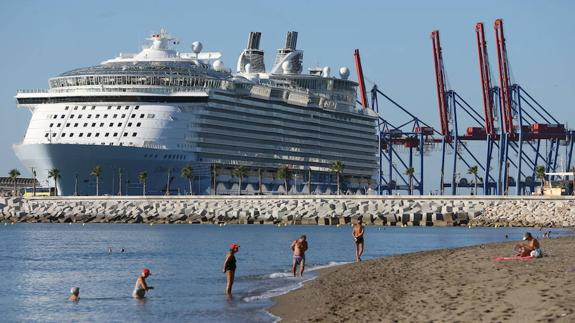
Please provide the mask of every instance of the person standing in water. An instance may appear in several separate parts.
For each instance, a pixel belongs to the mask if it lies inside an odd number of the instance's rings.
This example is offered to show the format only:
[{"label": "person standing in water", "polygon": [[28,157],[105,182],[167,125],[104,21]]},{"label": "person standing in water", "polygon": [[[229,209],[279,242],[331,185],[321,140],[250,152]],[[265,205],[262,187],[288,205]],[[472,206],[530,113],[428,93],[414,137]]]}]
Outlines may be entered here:
[{"label": "person standing in water", "polygon": [[74,302],[78,302],[80,298],[79,297],[79,287],[72,287],[70,291],[70,295],[68,299],[70,301]]},{"label": "person standing in water", "polygon": [[132,296],[135,298],[141,299],[145,297],[146,291],[150,290],[155,288],[147,285],[146,279],[151,275],[151,271],[147,268],[144,268],[141,274],[137,279],[133,292]]},{"label": "person standing in water", "polygon": [[304,276],[303,275],[305,268],[305,253],[308,249],[307,237],[303,234],[300,238],[293,241],[290,247],[293,252],[293,260],[292,269],[294,277],[296,277],[297,267],[299,264],[300,268],[300,276]]},{"label": "person standing in water", "polygon": [[353,227],[352,234],[355,242],[356,256],[356,262],[357,262],[361,261],[361,257],[363,253],[364,249],[364,227],[362,223],[362,218],[358,218],[357,222]]},{"label": "person standing in water", "polygon": [[226,295],[231,296],[232,294],[232,289],[234,281],[236,266],[236,260],[235,255],[239,250],[239,245],[235,243],[232,243],[228,252],[225,259],[223,266],[223,271],[226,275],[227,282],[225,292]]}]

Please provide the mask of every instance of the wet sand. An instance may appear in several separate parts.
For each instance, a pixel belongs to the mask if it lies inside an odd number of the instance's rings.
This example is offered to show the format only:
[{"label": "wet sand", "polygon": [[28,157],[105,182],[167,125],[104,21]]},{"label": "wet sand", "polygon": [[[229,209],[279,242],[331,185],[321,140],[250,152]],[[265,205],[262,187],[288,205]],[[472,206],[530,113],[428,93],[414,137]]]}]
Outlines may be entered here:
[{"label": "wet sand", "polygon": [[525,260],[495,261],[497,256],[512,256],[514,242],[493,244],[481,246],[416,253],[339,266],[321,270],[318,278],[305,284],[303,288],[276,298],[276,304],[270,309],[273,314],[282,318],[282,322],[458,322],[575,322],[575,237],[565,237],[557,239],[540,239],[545,256],[539,259]]}]

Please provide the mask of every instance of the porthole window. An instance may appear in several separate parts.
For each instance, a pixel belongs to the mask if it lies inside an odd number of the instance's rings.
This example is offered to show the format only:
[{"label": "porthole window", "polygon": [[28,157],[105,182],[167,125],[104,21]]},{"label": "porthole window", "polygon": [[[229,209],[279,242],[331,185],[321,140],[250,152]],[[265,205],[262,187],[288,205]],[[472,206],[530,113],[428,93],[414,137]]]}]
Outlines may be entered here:
[{"label": "porthole window", "polygon": [[66,115],[61,115],[62,120],[65,116]]},{"label": "porthole window", "polygon": [[86,108],[86,106],[84,106],[83,105],[82,110],[85,110]]},{"label": "porthole window", "polygon": [[79,133],[79,137],[83,137],[83,133]]},{"label": "porthole window", "polygon": [[96,114],[95,118],[99,118],[101,116],[98,114]]},{"label": "porthole window", "polygon": [[82,117],[81,113],[79,116],[78,114],[78,119],[81,119]]},{"label": "porthole window", "polygon": [[117,114],[115,114],[114,113],[113,118],[117,118]]},{"label": "porthole window", "polygon": [[144,116],[146,115],[142,114],[141,113],[140,118],[144,118]]},{"label": "porthole window", "polygon": [[118,127],[121,127],[122,125],[122,123],[118,123]]},{"label": "porthole window", "polygon": [[138,127],[142,126],[141,125],[141,123],[139,122],[135,125]]},{"label": "porthole window", "polygon": [[50,128],[53,127],[53,123],[52,122],[49,126]]},{"label": "porthole window", "polygon": [[67,122],[66,127],[70,127],[70,123],[68,123]]},{"label": "porthole window", "polygon": [[[55,115],[54,114],[53,119],[56,119],[57,117],[57,115]],[[62,118],[63,118],[63,117],[62,116]]]},{"label": "porthole window", "polygon": [[129,108],[129,106],[125,106],[125,110],[128,110]]},{"label": "porthole window", "polygon": [[108,106],[108,108],[106,109],[111,110],[112,106]]},{"label": "porthole window", "polygon": [[135,131],[133,134],[132,132],[132,137],[136,137],[137,135],[137,134]]},{"label": "porthole window", "polygon": [[122,114],[121,118],[125,118],[126,115],[124,114]]},{"label": "porthole window", "polygon": [[109,133],[105,133],[105,137],[109,137]]},{"label": "porthole window", "polygon": [[91,137],[91,133],[89,133],[88,132],[87,137]]},{"label": "porthole window", "polygon": [[48,137],[49,133],[47,133],[46,132],[45,137]]},{"label": "porthole window", "polygon": [[92,123],[91,126],[94,127],[96,126],[96,123]]},{"label": "porthole window", "polygon": [[73,137],[74,134],[72,133],[71,132],[69,136],[72,137]]},{"label": "porthole window", "polygon": [[117,106],[117,110],[120,110],[121,108],[121,106]]},{"label": "porthole window", "polygon": [[129,133],[124,133],[123,135],[125,138],[128,134]]},{"label": "porthole window", "polygon": [[139,110],[139,106],[135,106],[134,110],[135,108],[135,110]]},{"label": "porthole window", "polygon": [[88,113],[87,118],[90,119],[92,115],[90,113],[89,115]]},{"label": "porthole window", "polygon": [[118,133],[114,133],[113,136],[113,137],[117,137],[118,135]]},{"label": "porthole window", "polygon": [[100,133],[95,133],[95,137],[99,137]]},{"label": "porthole window", "polygon": [[132,114],[131,117],[131,118],[135,118],[136,116],[136,114]]},{"label": "porthole window", "polygon": [[91,110],[95,110],[96,106],[92,106]]},{"label": "porthole window", "polygon": [[131,127],[132,125],[131,121],[130,123],[127,124],[128,127]]},{"label": "porthole window", "polygon": [[83,127],[87,127],[88,125],[88,123],[84,123]]},{"label": "porthole window", "polygon": [[109,115],[105,114],[104,113],[103,118],[107,118],[108,116]]},{"label": "porthole window", "polygon": [[66,135],[66,133],[62,133],[61,136],[61,137],[65,137]]},{"label": "porthole window", "polygon": [[75,105],[74,110],[77,110],[78,108],[78,106],[76,106]]},{"label": "porthole window", "polygon": [[59,123],[58,122],[57,127],[60,127],[61,125],[61,123]]},{"label": "porthole window", "polygon": [[114,123],[110,123],[109,126],[112,127],[113,127]]},{"label": "porthole window", "polygon": [[69,110],[69,106],[67,106],[66,105],[65,110]]},{"label": "porthole window", "polygon": [[52,137],[55,137],[56,135],[56,133],[52,133]]},{"label": "porthole window", "polygon": [[73,119],[74,118],[74,114],[71,114],[70,117],[70,119]]},{"label": "porthole window", "polygon": [[104,123],[100,123],[99,126],[102,127],[104,126]]},{"label": "porthole window", "polygon": [[74,127],[77,127],[78,125],[78,123],[76,123],[75,122]]}]

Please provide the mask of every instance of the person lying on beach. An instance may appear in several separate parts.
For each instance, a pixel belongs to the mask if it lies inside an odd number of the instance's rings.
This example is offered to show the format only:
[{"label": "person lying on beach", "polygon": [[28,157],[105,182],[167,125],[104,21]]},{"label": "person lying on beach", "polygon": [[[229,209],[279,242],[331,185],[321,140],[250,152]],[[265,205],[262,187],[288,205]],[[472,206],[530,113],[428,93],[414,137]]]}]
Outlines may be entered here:
[{"label": "person lying on beach", "polygon": [[232,289],[234,281],[236,266],[236,260],[235,255],[239,250],[239,245],[235,243],[232,243],[228,252],[225,259],[223,267],[223,271],[226,275],[227,282],[225,292],[226,295],[231,296],[232,292]]},{"label": "person lying on beach", "polygon": [[79,287],[72,287],[70,291],[71,295],[69,296],[68,300],[74,302],[78,302],[80,298],[79,297]]},{"label": "person lying on beach", "polygon": [[533,237],[531,233],[527,232],[523,235],[523,240],[527,242],[519,244],[515,248],[518,252],[517,256],[525,257],[532,256],[538,258],[542,256],[542,252],[538,240]]},{"label": "person lying on beach", "polygon": [[305,252],[307,251],[308,247],[307,239],[305,235],[303,235],[298,239],[293,241],[290,247],[293,252],[293,260],[292,269],[294,277],[296,277],[297,268],[298,264],[300,268],[300,276],[304,276],[303,275],[305,268]]},{"label": "person lying on beach", "polygon": [[352,235],[354,239],[355,243],[356,255],[356,262],[357,262],[361,261],[361,257],[363,253],[364,249],[364,229],[361,218],[359,218],[356,224],[353,226]]},{"label": "person lying on beach", "polygon": [[151,271],[147,268],[144,268],[141,274],[137,279],[133,292],[132,296],[135,298],[141,299],[145,297],[146,291],[150,290],[155,288],[147,285],[146,279],[151,275]]}]

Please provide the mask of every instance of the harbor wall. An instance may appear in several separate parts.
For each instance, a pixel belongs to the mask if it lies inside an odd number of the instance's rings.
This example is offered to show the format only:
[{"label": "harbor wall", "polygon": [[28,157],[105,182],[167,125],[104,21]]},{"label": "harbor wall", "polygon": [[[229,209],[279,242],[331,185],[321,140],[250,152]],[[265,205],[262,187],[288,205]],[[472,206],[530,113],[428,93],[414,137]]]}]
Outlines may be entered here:
[{"label": "harbor wall", "polygon": [[9,223],[29,222],[34,223],[141,223],[162,224],[166,223],[185,224],[303,224],[336,225],[348,224],[361,217],[366,224],[400,226],[451,226],[466,225],[489,226],[525,226],[566,227],[575,226],[575,197],[502,197],[480,196],[294,196],[172,196],[128,197],[92,196],[68,197],[0,198],[0,222]]}]

